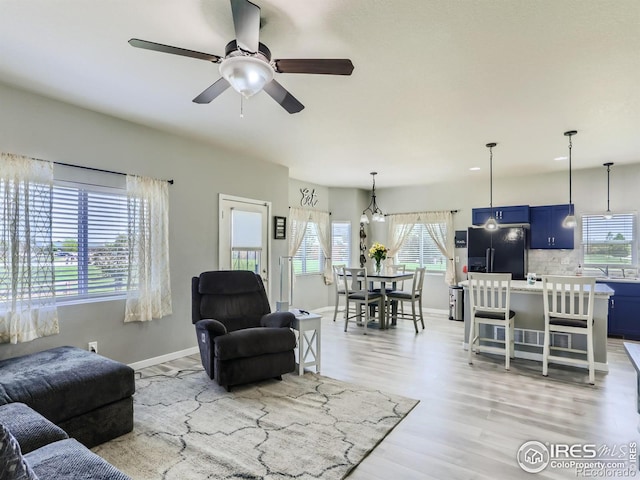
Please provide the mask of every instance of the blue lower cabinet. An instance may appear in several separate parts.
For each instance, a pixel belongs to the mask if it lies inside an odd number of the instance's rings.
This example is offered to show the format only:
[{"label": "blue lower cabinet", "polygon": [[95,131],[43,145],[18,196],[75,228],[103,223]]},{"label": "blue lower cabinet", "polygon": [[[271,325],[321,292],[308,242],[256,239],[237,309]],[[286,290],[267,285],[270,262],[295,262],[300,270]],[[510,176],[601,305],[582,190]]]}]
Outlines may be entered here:
[{"label": "blue lower cabinet", "polygon": [[612,282],[606,284],[616,292],[609,300],[608,335],[633,340],[640,340],[640,283],[628,283]]}]

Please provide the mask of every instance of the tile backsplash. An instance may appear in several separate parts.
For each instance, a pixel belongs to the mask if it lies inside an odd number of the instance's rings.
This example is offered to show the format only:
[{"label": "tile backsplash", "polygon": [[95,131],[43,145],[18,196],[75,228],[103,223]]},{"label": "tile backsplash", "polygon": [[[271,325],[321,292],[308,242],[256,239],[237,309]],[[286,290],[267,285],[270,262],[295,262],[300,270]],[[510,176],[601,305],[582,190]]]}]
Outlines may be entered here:
[{"label": "tile backsplash", "polygon": [[532,249],[528,251],[528,272],[536,273],[537,276],[544,275],[574,275],[580,261],[581,257],[579,249],[569,250],[554,250]]}]

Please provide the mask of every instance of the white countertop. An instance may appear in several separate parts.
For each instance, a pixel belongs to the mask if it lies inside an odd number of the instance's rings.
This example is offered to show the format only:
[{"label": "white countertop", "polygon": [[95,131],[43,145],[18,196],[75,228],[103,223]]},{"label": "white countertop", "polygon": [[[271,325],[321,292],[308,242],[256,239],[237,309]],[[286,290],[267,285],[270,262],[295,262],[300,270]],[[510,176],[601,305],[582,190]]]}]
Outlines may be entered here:
[{"label": "white countertop", "polygon": [[597,283],[640,283],[640,279],[635,277],[626,277],[628,278],[620,277],[611,278],[605,277],[597,277],[596,280]]},{"label": "white countertop", "polygon": [[[529,285],[526,280],[511,280],[511,291],[513,292],[535,294],[542,294],[542,281],[537,281],[534,285]],[[596,283],[595,290],[595,297],[608,297],[615,294],[613,289],[602,283]],[[468,288],[468,280],[458,282],[458,285],[463,287]]]}]

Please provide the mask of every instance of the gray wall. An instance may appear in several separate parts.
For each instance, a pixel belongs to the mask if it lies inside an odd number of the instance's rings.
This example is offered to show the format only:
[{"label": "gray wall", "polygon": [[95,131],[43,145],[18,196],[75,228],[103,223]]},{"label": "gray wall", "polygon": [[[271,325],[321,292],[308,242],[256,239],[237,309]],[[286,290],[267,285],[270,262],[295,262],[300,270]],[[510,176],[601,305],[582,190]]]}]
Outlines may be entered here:
[{"label": "gray wall", "polygon": [[[37,158],[175,180],[170,189],[170,250],[173,315],[147,323],[123,323],[124,300],[59,306],[60,334],[17,345],[0,344],[0,359],[41,350],[58,345],[73,345],[85,348],[88,341],[98,340],[100,353],[123,362],[132,363],[196,346],[195,334],[190,317],[190,278],[203,271],[218,268],[218,194],[223,193],[272,202],[272,215],[288,216],[289,184],[287,168],[240,155],[214,146],[141,126],[0,85],[0,151],[20,154]],[[277,257],[286,254],[286,241],[272,241],[271,278],[275,278],[278,272]]]},{"label": "gray wall", "polygon": [[[481,171],[475,180],[439,184],[377,189],[377,201],[385,213],[402,213],[419,211],[458,210],[454,217],[454,229],[465,230],[471,225],[471,208],[489,206],[489,183],[488,172]],[[494,178],[494,205],[540,205],[568,203],[568,172],[564,170],[559,172],[525,177]],[[577,217],[586,213],[603,213],[606,209],[606,169],[602,167],[573,171],[573,201]],[[329,207],[332,212],[332,220],[351,220],[353,232],[352,264],[356,265],[358,261],[358,231],[360,214],[369,202],[370,191],[359,189],[329,188]],[[620,212],[637,211],[640,206],[640,163],[629,165],[613,165],[611,173],[611,210]],[[569,257],[571,265],[562,265],[563,270],[573,271],[580,260],[580,229],[576,230],[574,251],[550,251],[542,250],[530,251],[530,261],[535,258],[535,268],[542,273],[560,273],[557,257]],[[448,287],[444,282],[444,275],[432,274],[425,278],[425,307],[443,310],[448,309]],[[333,304],[333,289],[324,288],[318,276],[318,281],[310,285],[304,298],[310,309]],[[366,241],[369,246],[375,241],[385,242],[387,238],[387,224],[368,224]],[[466,263],[466,249],[457,248],[454,253],[459,260],[457,267],[458,280],[467,279],[461,270]]]}]

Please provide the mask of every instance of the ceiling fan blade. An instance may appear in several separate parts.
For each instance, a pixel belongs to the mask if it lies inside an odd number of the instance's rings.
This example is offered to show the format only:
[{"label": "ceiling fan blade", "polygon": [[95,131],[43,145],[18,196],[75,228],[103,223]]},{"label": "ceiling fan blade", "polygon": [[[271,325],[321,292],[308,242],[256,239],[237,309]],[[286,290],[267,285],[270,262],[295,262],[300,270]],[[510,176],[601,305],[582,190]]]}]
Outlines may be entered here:
[{"label": "ceiling fan blade", "polygon": [[247,0],[231,0],[231,5],[237,44],[243,50],[253,53],[258,52],[259,44],[260,16],[260,7]]},{"label": "ceiling fan blade", "polygon": [[209,103],[231,86],[228,81],[224,78],[220,78],[195,98],[193,100],[194,103],[203,104]]},{"label": "ceiling fan blade", "polygon": [[128,43],[133,46],[139,48],[178,55],[219,63],[222,58],[216,55],[181,48],[133,38]]},{"label": "ceiling fan blade", "polygon": [[291,114],[299,112],[305,107],[280,84],[275,80],[273,80],[265,85],[264,90],[269,95],[284,108],[287,112]]},{"label": "ceiling fan blade", "polygon": [[353,63],[348,59],[280,59],[274,61],[276,67],[276,71],[280,73],[295,73],[318,74],[343,75],[351,75],[354,69]]}]

